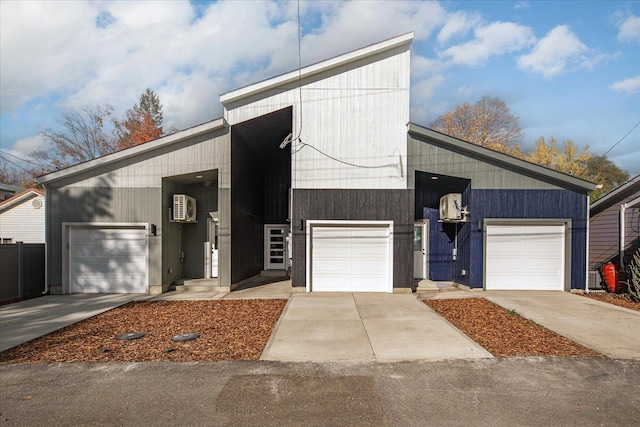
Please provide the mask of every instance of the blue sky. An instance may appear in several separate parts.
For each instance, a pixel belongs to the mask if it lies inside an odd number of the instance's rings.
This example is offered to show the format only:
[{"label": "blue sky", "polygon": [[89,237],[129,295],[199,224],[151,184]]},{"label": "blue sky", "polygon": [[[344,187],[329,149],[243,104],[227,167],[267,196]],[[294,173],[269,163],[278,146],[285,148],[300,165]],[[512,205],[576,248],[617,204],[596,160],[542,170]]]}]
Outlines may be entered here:
[{"label": "blue sky", "polygon": [[[572,141],[602,155],[619,142],[606,156],[634,176],[640,174],[640,126],[634,128],[640,121],[640,1],[478,1],[404,2],[396,1],[304,2],[300,3],[302,34],[301,54],[305,65],[410,31],[415,31],[412,61],[411,121],[427,126],[440,115],[465,102],[474,103],[483,96],[495,96],[505,101],[520,123],[525,135],[522,146],[530,149],[538,137]],[[208,2],[164,1],[157,2],[79,1],[47,2],[0,1],[0,148],[3,158],[19,163],[15,156],[26,159],[33,150],[49,148],[39,132],[54,127],[60,108],[110,104],[122,114],[148,86],[160,95],[167,127],[186,128],[221,116],[220,93],[295,69],[298,63],[297,24],[297,2],[271,1],[230,1]]]}]

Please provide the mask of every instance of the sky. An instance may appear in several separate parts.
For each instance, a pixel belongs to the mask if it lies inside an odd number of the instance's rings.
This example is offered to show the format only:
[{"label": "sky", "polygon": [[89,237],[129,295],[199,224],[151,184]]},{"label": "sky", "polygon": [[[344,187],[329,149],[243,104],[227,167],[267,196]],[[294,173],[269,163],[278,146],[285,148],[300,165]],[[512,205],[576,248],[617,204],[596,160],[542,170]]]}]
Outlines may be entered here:
[{"label": "sky", "polygon": [[122,116],[148,87],[155,91],[162,101],[166,128],[185,129],[223,116],[219,94],[298,68],[298,21],[301,27],[300,57],[303,67],[410,31],[415,32],[411,62],[411,121],[426,127],[441,115],[464,103],[474,103],[485,95],[502,99],[518,119],[524,134],[523,149],[531,149],[539,137],[588,146],[591,152],[606,156],[633,177],[640,174],[640,1],[372,1],[183,1],[0,1],[0,161],[26,166],[31,152],[51,148],[40,132],[59,129],[56,119],[64,108],[111,105]]}]

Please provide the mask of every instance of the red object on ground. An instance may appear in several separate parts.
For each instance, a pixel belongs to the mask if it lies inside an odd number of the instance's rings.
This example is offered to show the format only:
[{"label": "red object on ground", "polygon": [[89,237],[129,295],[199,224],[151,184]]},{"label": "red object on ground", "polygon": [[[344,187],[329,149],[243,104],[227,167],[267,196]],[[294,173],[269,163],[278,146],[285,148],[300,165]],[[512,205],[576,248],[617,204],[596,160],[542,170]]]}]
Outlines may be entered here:
[{"label": "red object on ground", "polygon": [[620,265],[612,263],[608,263],[601,267],[601,273],[606,285],[609,292],[616,293],[622,293],[626,292],[626,283],[624,274],[621,269]]}]

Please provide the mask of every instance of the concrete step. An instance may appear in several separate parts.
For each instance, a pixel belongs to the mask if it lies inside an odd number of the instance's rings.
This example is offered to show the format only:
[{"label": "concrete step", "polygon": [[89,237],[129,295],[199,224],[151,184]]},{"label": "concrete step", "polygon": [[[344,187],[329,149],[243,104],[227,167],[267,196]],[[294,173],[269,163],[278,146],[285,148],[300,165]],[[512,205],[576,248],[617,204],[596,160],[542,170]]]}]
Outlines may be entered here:
[{"label": "concrete step", "polygon": [[208,279],[185,279],[182,284],[178,284],[174,287],[176,292],[197,292],[218,291],[219,289],[218,278],[210,278]]},{"label": "concrete step", "polygon": [[260,276],[265,277],[286,277],[289,275],[288,274],[287,270],[262,270],[260,274]]}]

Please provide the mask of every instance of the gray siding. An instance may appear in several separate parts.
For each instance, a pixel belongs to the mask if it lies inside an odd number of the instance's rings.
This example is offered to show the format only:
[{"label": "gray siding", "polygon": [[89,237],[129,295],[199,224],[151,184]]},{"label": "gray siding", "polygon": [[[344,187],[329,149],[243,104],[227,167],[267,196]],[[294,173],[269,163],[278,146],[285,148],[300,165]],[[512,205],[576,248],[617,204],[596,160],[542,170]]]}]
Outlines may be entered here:
[{"label": "gray siding", "polygon": [[[230,213],[230,136],[227,128],[220,128],[213,131],[199,135],[116,161],[86,169],[78,173],[47,183],[47,212],[48,278],[50,286],[61,286],[64,282],[62,275],[63,269],[62,222],[132,222],[157,224],[157,236],[149,236],[149,285],[166,285],[184,274],[177,255],[182,232],[180,224],[169,223],[171,203],[169,196],[174,190],[162,179],[203,171],[217,170],[217,202],[220,220],[219,282],[221,286],[231,286]],[[194,251],[203,252],[200,244]]]},{"label": "gray siding", "polygon": [[[619,263],[620,250],[620,208],[622,204],[639,197],[640,193],[637,192],[615,199],[612,205],[597,210],[590,219],[589,240],[589,268],[593,271],[609,261]],[[640,208],[626,208],[625,213],[625,244],[624,259],[625,265],[632,259],[632,255],[640,246]]]},{"label": "gray siding", "polygon": [[310,189],[304,190],[293,190],[292,235],[293,241],[292,287],[306,287],[306,229],[300,230],[300,221],[315,220],[394,220],[393,237],[393,288],[411,288],[413,281],[413,228],[414,220],[413,216],[414,198],[413,191],[407,190],[314,190]]},{"label": "gray siding", "polygon": [[472,180],[472,188],[477,189],[563,189],[563,187],[553,183],[542,180],[540,176],[536,177],[525,175],[523,171],[516,168],[509,170],[509,165],[493,163],[488,159],[478,159],[466,153],[454,151],[431,142],[420,140],[408,135],[408,148],[409,168],[408,172],[409,188],[415,188],[415,171],[427,172]]}]

